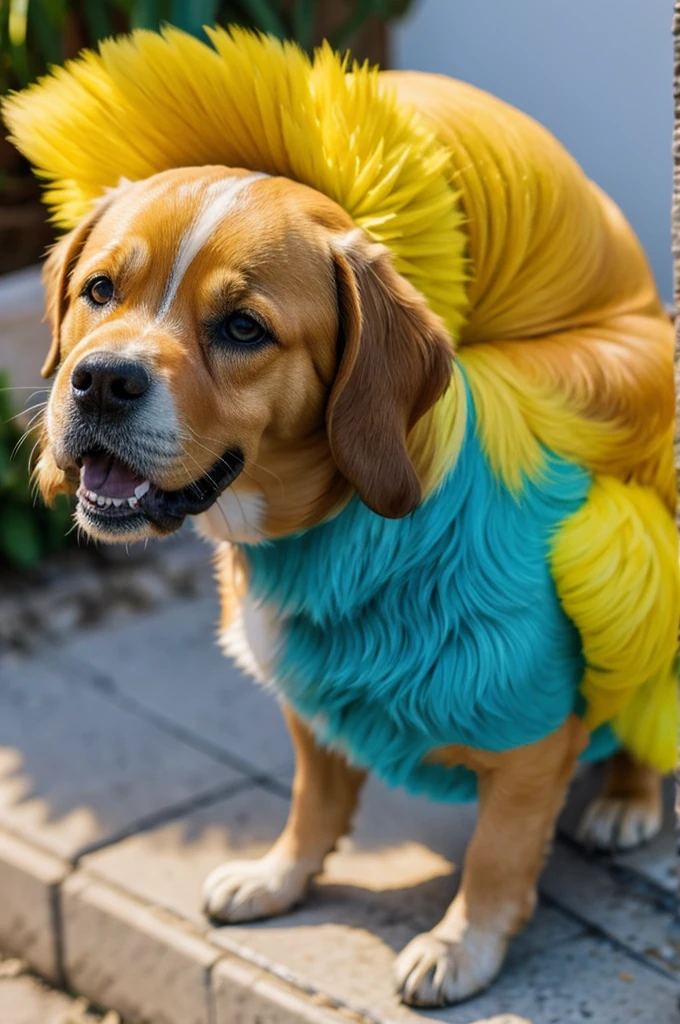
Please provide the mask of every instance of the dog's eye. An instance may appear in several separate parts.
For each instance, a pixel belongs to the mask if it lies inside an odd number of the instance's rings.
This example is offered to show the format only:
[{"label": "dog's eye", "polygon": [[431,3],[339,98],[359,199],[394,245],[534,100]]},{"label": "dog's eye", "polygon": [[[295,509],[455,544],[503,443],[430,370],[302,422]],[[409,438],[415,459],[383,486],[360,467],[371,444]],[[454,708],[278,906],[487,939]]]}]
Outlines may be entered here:
[{"label": "dog's eye", "polygon": [[113,298],[114,292],[114,286],[112,281],[107,275],[100,275],[88,282],[83,293],[88,300],[94,304],[100,306],[106,305]]},{"label": "dog's eye", "polygon": [[236,311],[223,321],[220,327],[220,335],[222,339],[236,345],[255,345],[265,340],[269,333],[256,319],[244,312]]}]

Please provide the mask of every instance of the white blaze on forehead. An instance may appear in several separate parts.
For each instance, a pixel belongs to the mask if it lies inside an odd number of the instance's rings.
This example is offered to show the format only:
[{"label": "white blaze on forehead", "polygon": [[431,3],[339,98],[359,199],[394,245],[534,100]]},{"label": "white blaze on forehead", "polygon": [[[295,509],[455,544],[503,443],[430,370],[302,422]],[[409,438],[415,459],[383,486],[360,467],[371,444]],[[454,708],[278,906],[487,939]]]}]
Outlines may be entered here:
[{"label": "white blaze on forehead", "polygon": [[180,243],[163,295],[157,317],[162,318],[168,313],[185,273],[216,228],[236,202],[241,192],[255,181],[267,177],[267,174],[257,172],[238,178],[221,179],[208,186],[205,190],[205,197],[197,214]]}]

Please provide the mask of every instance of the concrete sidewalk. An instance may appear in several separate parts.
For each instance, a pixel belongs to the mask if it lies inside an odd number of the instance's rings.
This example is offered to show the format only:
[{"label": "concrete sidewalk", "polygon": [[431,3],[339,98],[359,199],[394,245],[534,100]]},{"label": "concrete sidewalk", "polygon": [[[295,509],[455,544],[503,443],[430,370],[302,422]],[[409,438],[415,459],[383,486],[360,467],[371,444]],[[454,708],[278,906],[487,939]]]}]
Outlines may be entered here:
[{"label": "concrete sidewalk", "polygon": [[436,805],[368,784],[354,835],[332,856],[307,905],[279,919],[246,926],[210,928],[199,913],[199,887],[208,870],[227,858],[261,854],[285,821],[293,755],[275,702],[231,666],[213,646],[216,599],[201,596],[100,632],[83,633],[60,647],[0,665],[0,950],[23,957],[42,975],[134,1020],[163,1024],[310,1024],[441,1021],[451,1024],[562,1024],[590,1019],[595,1024],[662,1024],[675,1018],[680,968],[665,938],[670,921],[675,881],[672,826],[647,849],[613,859],[589,860],[571,838],[577,814],[595,784],[592,774],[576,783],[542,887],[543,901],[533,923],[515,944],[502,977],[490,992],[457,1008],[420,1013],[401,1006],[391,992],[391,966],[394,956],[414,934],[434,925],[456,888],[456,868],[474,823],[474,808]]},{"label": "concrete sidewalk", "polygon": [[93,1010],[86,1000],[56,990],[32,974],[24,962],[15,958],[4,958],[0,957],[0,1020],[5,1024],[120,1024],[120,1018],[114,1011],[104,1015]]}]

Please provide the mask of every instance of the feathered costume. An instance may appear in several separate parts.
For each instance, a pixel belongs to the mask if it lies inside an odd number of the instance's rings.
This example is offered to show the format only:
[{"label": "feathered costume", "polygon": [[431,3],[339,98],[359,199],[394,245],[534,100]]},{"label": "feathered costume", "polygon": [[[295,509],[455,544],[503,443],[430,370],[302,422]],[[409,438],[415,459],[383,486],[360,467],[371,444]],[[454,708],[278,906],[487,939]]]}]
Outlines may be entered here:
[{"label": "feathered costume", "polygon": [[325,46],[311,62],[297,47],[240,31],[210,31],[213,49],[174,29],[104,43],[4,104],[12,136],[50,186],[46,196],[59,226],[72,228],[107,187],[185,165],[220,164],[288,176],[331,196],[373,239],[390,247],[398,269],[442,316],[459,347],[452,386],[408,437],[423,476],[425,502],[409,517],[396,521],[379,518],[355,497],[337,516],[301,534],[244,549],[255,595],[276,602],[283,638],[275,680],[282,693],[326,740],[337,742],[388,780],[450,800],[473,795],[469,773],[426,763],[427,750],[454,742],[499,751],[535,741],[557,728],[574,709],[594,732],[589,754],[597,757],[621,743],[639,759],[664,771],[675,767],[677,750],[677,681],[675,664],[680,591],[674,511],[672,331],[637,240],[620,212],[541,126],[503,103],[465,84],[423,75],[386,74],[345,64]]}]

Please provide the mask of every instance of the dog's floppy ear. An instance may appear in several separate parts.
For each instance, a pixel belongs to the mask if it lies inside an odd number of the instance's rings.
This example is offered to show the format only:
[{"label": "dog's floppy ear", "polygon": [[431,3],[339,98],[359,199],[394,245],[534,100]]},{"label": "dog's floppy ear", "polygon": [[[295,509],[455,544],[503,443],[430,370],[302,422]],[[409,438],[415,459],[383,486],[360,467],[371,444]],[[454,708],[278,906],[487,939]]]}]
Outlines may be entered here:
[{"label": "dog's floppy ear", "polygon": [[365,505],[386,518],[401,518],[415,509],[421,500],[421,483],[408,454],[406,443],[410,429],[445,391],[452,374],[454,345],[441,320],[430,310],[422,296],[395,270],[389,250],[371,242],[359,229],[333,245],[340,319],[339,366],[327,409],[327,429],[332,456],[341,472],[354,485]]},{"label": "dog's floppy ear", "polygon": [[42,279],[46,300],[46,316],[51,328],[52,336],[50,349],[41,370],[41,374],[45,379],[52,375],[60,359],[61,326],[68,307],[67,287],[70,275],[94,226],[112,202],[119,189],[128,186],[126,181],[114,189],[110,189],[95,205],[90,213],[73,230],[58,241],[52,248],[43,266]]}]

